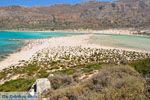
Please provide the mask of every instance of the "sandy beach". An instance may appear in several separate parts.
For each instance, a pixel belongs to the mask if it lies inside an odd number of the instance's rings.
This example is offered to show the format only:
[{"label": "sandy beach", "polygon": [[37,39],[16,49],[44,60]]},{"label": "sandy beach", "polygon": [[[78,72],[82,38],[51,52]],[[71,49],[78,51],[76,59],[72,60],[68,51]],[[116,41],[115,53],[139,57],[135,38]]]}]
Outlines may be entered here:
[{"label": "sandy beach", "polygon": [[33,55],[34,55],[40,51],[46,49],[50,49],[63,46],[66,47],[79,47],[79,46],[83,48],[95,48],[112,49],[125,50],[129,51],[144,52],[148,52],[146,51],[136,50],[125,48],[127,49],[119,48],[107,47],[99,45],[89,43],[89,40],[92,35],[93,37],[93,34],[87,34],[85,35],[79,35],[63,37],[56,37],[44,39],[26,40],[27,45],[21,48],[21,50],[17,52],[12,54],[2,61],[0,63],[0,70],[5,69],[3,68],[8,68],[10,66],[14,65],[18,65],[19,63],[22,64],[21,62],[24,61],[30,61],[28,60],[32,59]]},{"label": "sandy beach", "polygon": [[[118,29],[114,28],[112,29],[108,29],[98,30],[84,29],[77,29],[79,30],[72,29],[58,30],[52,30],[54,31],[50,30],[39,30],[41,31],[37,30],[0,30],[3,31],[7,31],[10,32],[8,31],[15,32],[62,32],[77,33],[89,33],[87,34],[91,33],[90,34],[94,33],[105,34],[117,34],[132,35],[136,35],[134,34],[138,35],[136,30],[132,28],[122,28]],[[146,29],[142,29],[144,30],[140,30],[140,32],[143,32],[150,33],[150,30]]]},{"label": "sandy beach", "polygon": [[65,37],[61,37],[46,39],[42,39],[30,40],[26,40],[27,45],[24,47],[18,52],[14,53],[9,56],[4,60],[0,62],[0,70],[1,70],[8,67],[12,65],[16,65],[17,64],[21,61],[23,60],[27,61],[37,52],[43,49],[56,47],[63,46],[84,46],[82,45],[86,46],[88,42],[87,43],[88,38],[92,35],[83,35],[81,36],[73,36]]}]

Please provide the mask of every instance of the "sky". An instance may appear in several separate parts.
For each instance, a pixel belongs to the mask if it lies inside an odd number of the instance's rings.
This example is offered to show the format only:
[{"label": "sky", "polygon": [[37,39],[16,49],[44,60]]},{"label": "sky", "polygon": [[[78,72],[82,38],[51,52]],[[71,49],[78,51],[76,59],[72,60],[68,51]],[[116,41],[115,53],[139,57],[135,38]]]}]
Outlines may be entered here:
[{"label": "sky", "polygon": [[[74,4],[87,1],[89,0],[0,0],[0,6],[9,6],[13,5],[28,6],[47,6],[57,4]],[[103,1],[107,2],[108,1],[112,1],[110,0],[96,0],[99,1]]]}]

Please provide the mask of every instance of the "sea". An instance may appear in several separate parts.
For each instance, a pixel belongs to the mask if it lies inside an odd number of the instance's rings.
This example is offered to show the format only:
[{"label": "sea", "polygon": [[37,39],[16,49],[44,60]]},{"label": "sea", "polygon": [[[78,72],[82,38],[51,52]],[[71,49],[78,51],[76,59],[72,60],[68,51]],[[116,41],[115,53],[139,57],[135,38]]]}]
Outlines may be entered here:
[{"label": "sea", "polygon": [[12,53],[16,52],[17,51],[23,46],[25,45],[25,44],[24,40],[29,39],[36,39],[45,38],[58,37],[72,35],[76,35],[81,33],[77,33],[61,32],[11,32],[1,31],[0,34],[0,61],[4,59]]},{"label": "sea", "polygon": [[90,40],[90,42],[98,45],[104,46],[117,48],[130,49],[143,51],[147,51],[150,52],[150,35],[132,35],[116,34],[107,34],[103,33],[105,34],[95,34]]}]

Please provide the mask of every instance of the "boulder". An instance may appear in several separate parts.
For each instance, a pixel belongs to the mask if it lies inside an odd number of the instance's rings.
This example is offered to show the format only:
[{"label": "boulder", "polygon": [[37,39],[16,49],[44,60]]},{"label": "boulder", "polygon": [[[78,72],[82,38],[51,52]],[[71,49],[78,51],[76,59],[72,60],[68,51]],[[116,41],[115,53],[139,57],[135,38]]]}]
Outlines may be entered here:
[{"label": "boulder", "polygon": [[51,89],[51,85],[50,81],[46,78],[39,78],[41,79],[37,79],[36,81],[32,86],[29,92],[32,96],[33,95],[36,93],[40,94],[47,91],[47,90]]}]

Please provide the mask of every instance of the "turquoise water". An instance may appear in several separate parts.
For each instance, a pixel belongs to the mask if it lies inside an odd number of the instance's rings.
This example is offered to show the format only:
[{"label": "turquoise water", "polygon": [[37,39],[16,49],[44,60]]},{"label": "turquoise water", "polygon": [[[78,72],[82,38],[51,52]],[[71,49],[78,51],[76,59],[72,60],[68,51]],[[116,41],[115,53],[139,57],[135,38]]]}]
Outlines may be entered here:
[{"label": "turquoise water", "polygon": [[5,57],[11,53],[16,52],[14,51],[20,50],[18,49],[24,45],[24,40],[27,39],[33,39],[42,38],[55,37],[66,36],[74,34],[74,35],[79,34],[77,33],[75,34],[76,33],[71,33],[55,32],[0,32],[0,60],[4,59]]},{"label": "turquoise water", "polygon": [[[0,60],[1,60],[8,56],[9,54],[14,52],[18,50],[23,46],[24,46],[24,40],[27,39],[34,39],[41,38],[56,37],[72,35],[76,35],[79,33],[72,33],[54,32],[0,32]],[[96,35],[91,38],[90,42],[101,45],[106,46],[115,47],[128,48],[142,50],[150,51],[150,36],[141,36],[125,35],[121,35],[103,34],[94,34]]]},{"label": "turquoise water", "polygon": [[140,50],[150,51],[150,36],[143,36],[127,35],[122,35],[106,34],[94,34],[96,35],[91,38],[91,42],[99,45],[113,47],[122,48],[126,48]]}]

